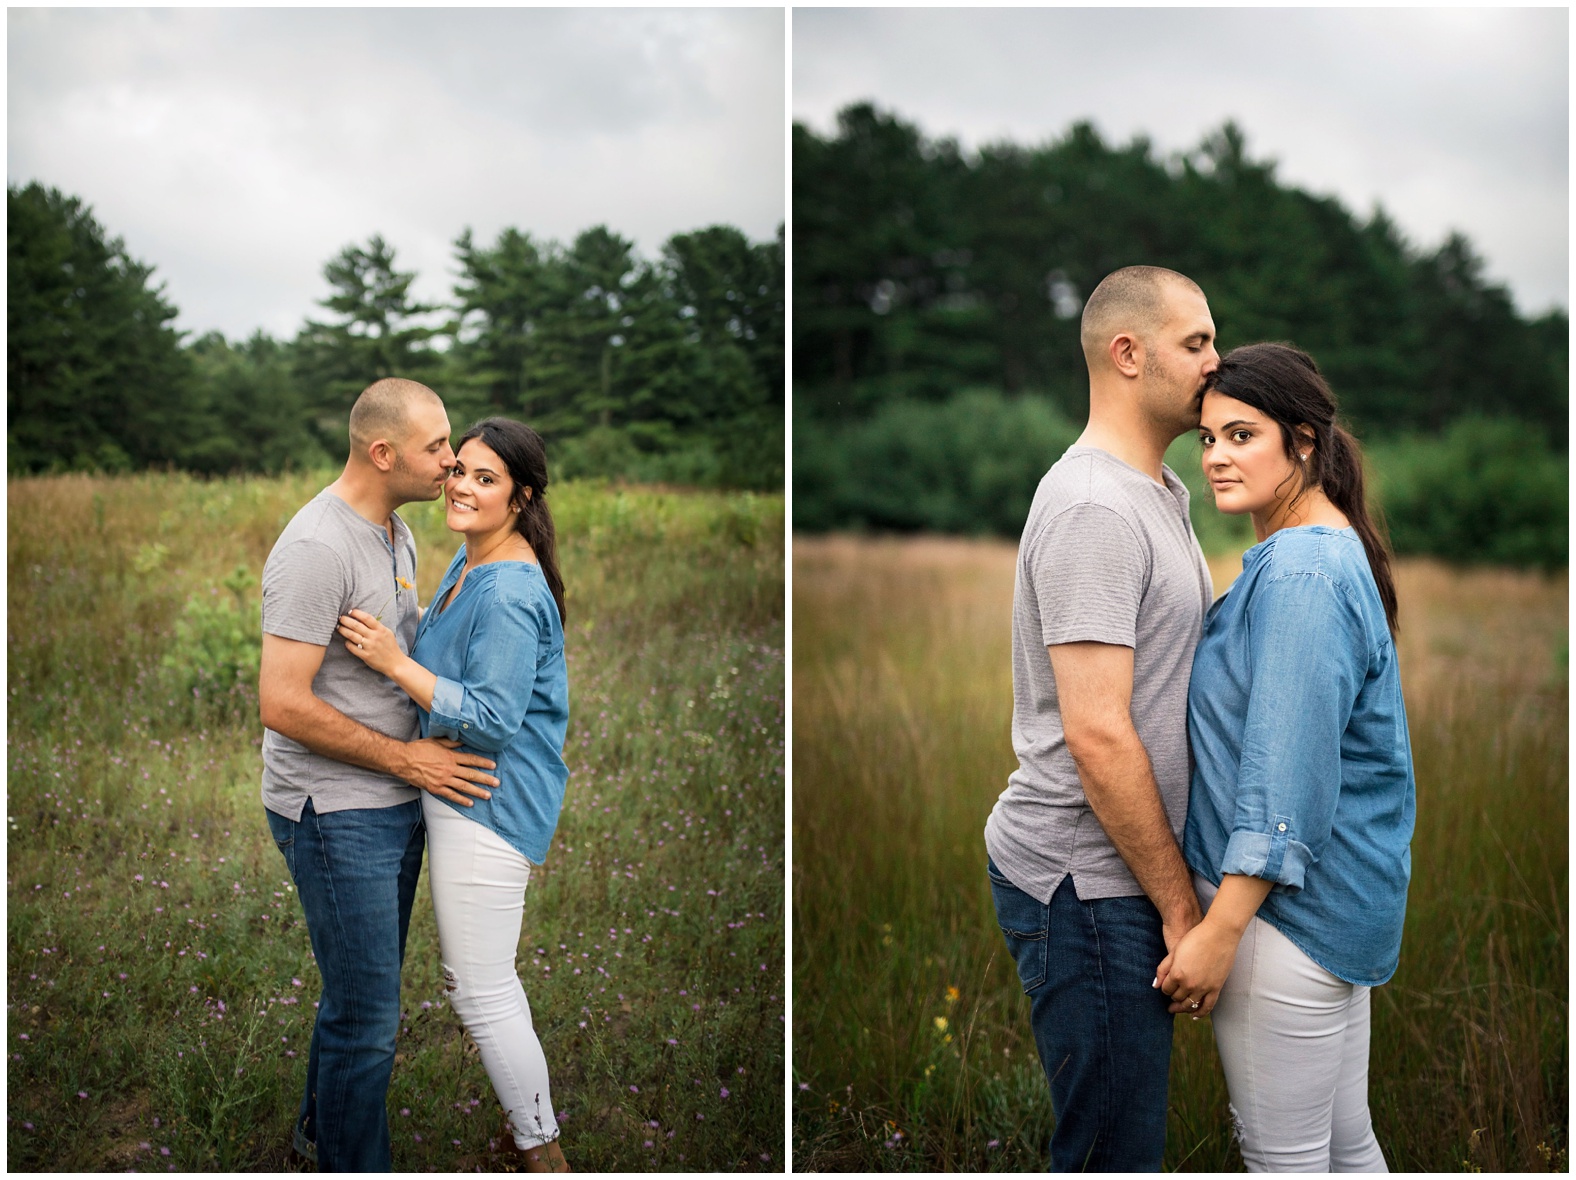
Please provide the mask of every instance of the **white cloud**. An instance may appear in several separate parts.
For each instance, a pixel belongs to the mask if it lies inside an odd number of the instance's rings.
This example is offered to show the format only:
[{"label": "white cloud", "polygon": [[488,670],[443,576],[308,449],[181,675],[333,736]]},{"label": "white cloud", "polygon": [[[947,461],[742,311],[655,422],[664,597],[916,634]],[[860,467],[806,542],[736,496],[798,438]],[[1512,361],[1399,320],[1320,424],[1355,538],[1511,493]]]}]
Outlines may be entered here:
[{"label": "white cloud", "polygon": [[325,292],[321,266],[342,247],[379,231],[397,250],[401,267],[418,270],[417,295],[435,301],[450,292],[453,238],[469,225],[484,243],[506,226],[561,240],[603,222],[651,255],[670,234],[721,221],[765,239],[783,219],[783,17],[775,10],[442,9],[12,10],[8,13],[9,181],[39,181],[82,197],[136,258],[156,266],[185,328],[245,335],[255,327],[291,335]]}]

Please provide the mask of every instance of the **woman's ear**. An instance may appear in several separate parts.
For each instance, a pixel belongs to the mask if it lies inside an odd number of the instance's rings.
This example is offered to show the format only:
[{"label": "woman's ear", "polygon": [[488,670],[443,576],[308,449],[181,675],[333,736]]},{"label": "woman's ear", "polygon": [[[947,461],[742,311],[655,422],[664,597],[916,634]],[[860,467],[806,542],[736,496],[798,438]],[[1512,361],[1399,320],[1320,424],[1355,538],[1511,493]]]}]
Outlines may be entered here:
[{"label": "woman's ear", "polygon": [[1300,424],[1294,429],[1295,447],[1299,460],[1305,464],[1311,459],[1316,437],[1312,428],[1306,424]]}]

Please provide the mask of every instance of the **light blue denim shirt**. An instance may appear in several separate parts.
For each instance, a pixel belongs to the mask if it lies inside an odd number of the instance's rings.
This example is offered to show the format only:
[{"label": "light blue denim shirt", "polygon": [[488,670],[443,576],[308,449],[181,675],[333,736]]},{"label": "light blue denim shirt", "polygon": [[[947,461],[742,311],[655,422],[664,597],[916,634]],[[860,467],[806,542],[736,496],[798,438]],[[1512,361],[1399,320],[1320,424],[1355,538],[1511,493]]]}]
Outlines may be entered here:
[{"label": "light blue denim shirt", "polygon": [[568,720],[568,686],[563,633],[556,605],[538,564],[523,562],[492,562],[473,568],[452,604],[443,609],[444,600],[464,569],[465,549],[460,547],[417,631],[413,658],[437,676],[431,711],[421,713],[422,737],[455,737],[465,748],[496,760],[499,783],[488,800],[475,799],[473,807],[450,806],[494,831],[535,865],[543,864],[558,820],[569,773],[562,755]]},{"label": "light blue denim shirt", "polygon": [[1396,652],[1363,545],[1354,530],[1304,526],[1282,529],[1245,553],[1241,577],[1210,609],[1195,656],[1189,693],[1189,732],[1195,763],[1184,842],[1186,863],[1217,886],[1226,873],[1262,877],[1275,883],[1258,913],[1331,974],[1356,985],[1377,985],[1387,981],[1398,967],[1415,811],[1415,783]]}]

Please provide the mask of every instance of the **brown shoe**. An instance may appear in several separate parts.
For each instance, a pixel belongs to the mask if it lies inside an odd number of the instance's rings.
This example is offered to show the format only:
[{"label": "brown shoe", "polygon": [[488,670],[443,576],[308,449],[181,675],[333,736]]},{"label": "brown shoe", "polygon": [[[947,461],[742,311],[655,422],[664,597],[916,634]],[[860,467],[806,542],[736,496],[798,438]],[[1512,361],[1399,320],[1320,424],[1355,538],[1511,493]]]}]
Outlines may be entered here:
[{"label": "brown shoe", "polygon": [[562,1152],[558,1138],[530,1148],[521,1148],[515,1143],[512,1126],[506,1116],[500,1139],[501,1147],[516,1166],[509,1170],[522,1170],[527,1172],[568,1173],[572,1170]]}]

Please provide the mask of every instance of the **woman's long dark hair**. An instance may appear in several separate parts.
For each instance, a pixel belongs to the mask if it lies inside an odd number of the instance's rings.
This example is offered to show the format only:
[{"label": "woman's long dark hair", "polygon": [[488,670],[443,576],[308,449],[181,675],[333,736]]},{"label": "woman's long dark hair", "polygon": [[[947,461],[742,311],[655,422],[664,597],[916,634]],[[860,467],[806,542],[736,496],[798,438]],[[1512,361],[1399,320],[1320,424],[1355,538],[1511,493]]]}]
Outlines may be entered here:
[{"label": "woman's long dark hair", "polygon": [[[1272,418],[1279,425],[1286,454],[1303,478],[1292,502],[1313,487],[1320,487],[1333,505],[1345,515],[1363,543],[1392,635],[1398,633],[1398,611],[1389,550],[1380,523],[1370,515],[1366,502],[1361,450],[1355,438],[1337,421],[1337,402],[1312,357],[1285,343],[1259,343],[1235,348],[1222,359],[1206,388],[1247,404]],[[1299,453],[1308,444],[1296,434],[1300,426],[1313,432],[1313,444],[1305,466]]]},{"label": "woman's long dark hair", "polygon": [[564,587],[557,561],[554,523],[545,496],[548,481],[544,443],[536,432],[522,423],[504,417],[490,417],[473,424],[462,437],[456,451],[470,440],[477,439],[493,450],[504,463],[514,484],[514,506],[518,507],[517,530],[532,547],[556,604],[561,622],[566,621]]}]

